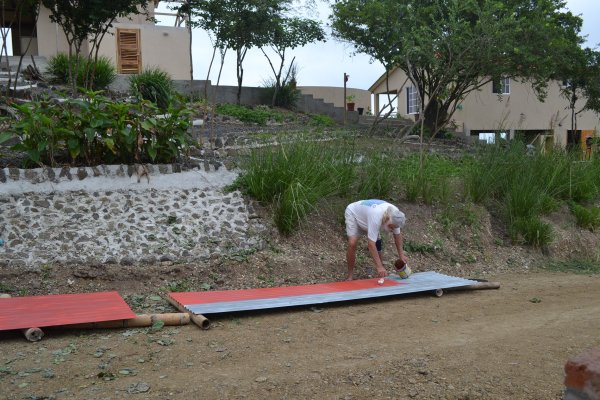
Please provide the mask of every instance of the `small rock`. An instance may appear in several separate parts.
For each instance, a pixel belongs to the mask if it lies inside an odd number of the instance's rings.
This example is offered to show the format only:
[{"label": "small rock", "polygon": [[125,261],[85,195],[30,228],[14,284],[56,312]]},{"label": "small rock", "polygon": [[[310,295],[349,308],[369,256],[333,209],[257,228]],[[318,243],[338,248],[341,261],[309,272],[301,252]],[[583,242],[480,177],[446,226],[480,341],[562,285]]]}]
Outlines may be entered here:
[{"label": "small rock", "polygon": [[257,382],[265,382],[267,381],[267,377],[261,376],[258,377],[254,380]]},{"label": "small rock", "polygon": [[136,394],[145,393],[149,391],[150,387],[147,383],[143,382],[140,382],[136,383],[130,384],[126,391],[130,394]]}]

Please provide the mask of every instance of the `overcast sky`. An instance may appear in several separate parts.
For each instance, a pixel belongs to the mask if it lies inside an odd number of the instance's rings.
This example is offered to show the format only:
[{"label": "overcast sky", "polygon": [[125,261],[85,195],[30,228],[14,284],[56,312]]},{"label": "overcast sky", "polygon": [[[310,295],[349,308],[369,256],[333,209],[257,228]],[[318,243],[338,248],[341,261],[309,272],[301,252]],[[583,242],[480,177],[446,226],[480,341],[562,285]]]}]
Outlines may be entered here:
[{"label": "overcast sky", "polygon": [[[384,71],[383,66],[377,62],[371,62],[368,56],[361,54],[353,55],[353,47],[330,38],[326,43],[313,44],[290,51],[288,57],[295,56],[299,68],[298,85],[303,86],[342,86],[344,71],[350,76],[347,86],[363,89],[367,89]],[[599,47],[600,41],[600,0],[566,0],[567,8],[577,15],[581,15],[583,19],[582,33],[587,36],[588,41],[586,45],[590,47]],[[265,56],[257,49],[251,49],[248,53],[244,62],[244,78],[243,85],[248,86],[262,86],[263,82],[271,76],[271,71]],[[194,75],[195,79],[205,79],[212,52],[212,46],[205,32],[196,28],[193,33],[193,45]],[[231,52],[226,59],[221,80],[221,85],[237,85],[236,74],[235,54]],[[320,2],[318,11],[320,20],[326,21],[330,11],[329,6],[324,2]],[[216,81],[216,71],[214,67],[210,79]],[[158,10],[166,10],[166,5],[162,3]]]}]

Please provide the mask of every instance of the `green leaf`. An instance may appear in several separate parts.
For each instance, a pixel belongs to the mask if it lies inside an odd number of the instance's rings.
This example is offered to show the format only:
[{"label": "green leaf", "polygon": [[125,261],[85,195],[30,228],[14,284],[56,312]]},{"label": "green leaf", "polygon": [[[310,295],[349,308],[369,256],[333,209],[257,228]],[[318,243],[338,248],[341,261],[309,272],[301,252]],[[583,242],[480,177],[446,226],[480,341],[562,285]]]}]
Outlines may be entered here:
[{"label": "green leaf", "polygon": [[157,154],[157,150],[156,146],[152,145],[148,148],[148,153],[152,160],[154,161],[156,158]]},{"label": "green leaf", "polygon": [[35,149],[32,149],[28,151],[29,156],[31,160],[37,163],[40,159],[40,153],[39,151]]},{"label": "green leaf", "polygon": [[155,128],[156,124],[156,120],[152,118],[151,117],[150,119],[143,121],[141,125],[142,129],[147,130],[151,130]]},{"label": "green leaf", "polygon": [[90,142],[94,139],[96,133],[94,129],[90,128],[85,128],[84,131],[86,139]]},{"label": "green leaf", "polygon": [[0,144],[9,140],[15,136],[13,133],[9,132],[3,132],[1,133],[0,134]]},{"label": "green leaf", "polygon": [[37,150],[40,152],[42,152],[46,149],[48,142],[47,140],[43,140],[39,142],[37,146]]},{"label": "green leaf", "polygon": [[76,139],[69,139],[67,143],[69,151],[70,154],[72,158],[77,158],[81,151],[80,145],[78,140]]},{"label": "green leaf", "polygon": [[150,329],[151,332],[155,332],[161,330],[164,326],[164,321],[160,320],[155,320]]}]

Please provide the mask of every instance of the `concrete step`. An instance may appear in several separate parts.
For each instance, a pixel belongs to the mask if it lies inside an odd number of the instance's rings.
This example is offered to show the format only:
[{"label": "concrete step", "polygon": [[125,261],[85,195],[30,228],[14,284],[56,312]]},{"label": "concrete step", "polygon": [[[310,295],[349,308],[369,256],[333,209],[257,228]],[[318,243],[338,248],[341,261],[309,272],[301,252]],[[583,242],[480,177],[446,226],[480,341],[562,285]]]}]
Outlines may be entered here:
[{"label": "concrete step", "polygon": [[[387,119],[380,121],[378,125],[387,126],[391,126],[398,127],[412,125],[413,121],[403,118],[387,118]],[[376,120],[376,116],[369,116],[363,115],[359,117],[359,124],[364,125],[372,125]]]}]

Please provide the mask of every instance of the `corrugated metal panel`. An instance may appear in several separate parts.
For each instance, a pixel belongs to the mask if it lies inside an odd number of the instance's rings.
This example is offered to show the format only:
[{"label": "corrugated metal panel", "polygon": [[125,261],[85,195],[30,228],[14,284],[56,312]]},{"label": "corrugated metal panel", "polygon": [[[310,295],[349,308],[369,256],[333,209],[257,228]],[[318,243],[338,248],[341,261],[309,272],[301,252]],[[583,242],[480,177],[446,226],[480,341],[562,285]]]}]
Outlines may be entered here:
[{"label": "corrugated metal panel", "polygon": [[58,326],[80,323],[130,319],[136,316],[120,295],[116,292],[100,292],[95,293],[20,297],[8,298],[0,298],[0,330],[25,329],[23,328]]},{"label": "corrugated metal panel", "polygon": [[360,280],[348,282],[337,282],[325,284],[258,289],[251,289],[247,291],[233,291],[170,293],[171,298],[183,305],[187,310],[196,314],[205,314],[275,308],[363,299],[389,296],[471,285],[477,282],[470,280],[449,276],[434,272],[413,273],[406,281],[394,276],[387,279],[384,285],[378,285],[376,279]]}]

